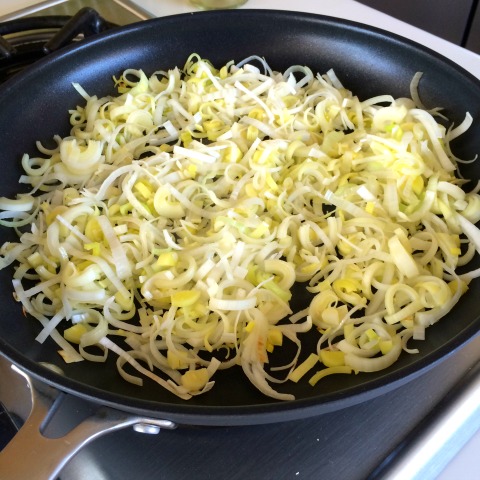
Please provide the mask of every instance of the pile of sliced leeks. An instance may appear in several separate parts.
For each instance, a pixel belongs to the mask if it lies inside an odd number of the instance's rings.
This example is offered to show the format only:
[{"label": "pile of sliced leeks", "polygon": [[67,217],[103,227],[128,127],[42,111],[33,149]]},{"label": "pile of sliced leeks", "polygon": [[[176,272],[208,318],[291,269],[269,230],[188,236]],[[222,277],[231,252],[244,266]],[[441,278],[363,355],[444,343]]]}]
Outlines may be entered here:
[{"label": "pile of sliced leeks", "polygon": [[[218,69],[197,55],[192,55],[184,66],[146,76],[142,71],[128,70],[115,80],[119,95],[97,99],[76,83],[74,87],[87,103],[70,112],[71,132],[67,138],[56,137],[57,148],[48,149],[38,142],[39,156],[23,155],[20,183],[30,185],[30,193],[0,200],[0,224],[17,229],[19,241],[5,243],[1,249],[1,269],[13,263],[15,299],[44,326],[36,340],[54,339],[66,363],[87,360],[103,363],[111,351],[118,356],[117,369],[126,380],[140,386],[147,377],[184,400],[212,389],[216,370],[240,365],[250,381],[263,393],[276,399],[293,399],[271,385],[307,378],[313,386],[325,375],[377,371],[391,366],[403,351],[414,354],[407,341],[424,339],[425,330],[452,309],[479,271],[458,275],[455,270],[471,261],[480,242],[475,224],[480,218],[480,198],[475,189],[464,193],[465,180],[455,174],[459,161],[450,150],[450,142],[467,130],[473,119],[467,114],[462,125],[447,129],[437,122],[439,110],[426,111],[416,94],[420,74],[412,80],[412,99],[394,98],[387,94],[361,100],[343,86],[332,70],[321,76],[302,66],[294,66],[281,73],[272,71],[264,60],[256,57]],[[280,366],[268,369],[269,355],[287,342],[296,345],[296,354]],[[291,312],[292,286],[305,288],[314,299],[301,311]],[[301,333],[316,330],[318,337],[317,351],[302,352]]]}]

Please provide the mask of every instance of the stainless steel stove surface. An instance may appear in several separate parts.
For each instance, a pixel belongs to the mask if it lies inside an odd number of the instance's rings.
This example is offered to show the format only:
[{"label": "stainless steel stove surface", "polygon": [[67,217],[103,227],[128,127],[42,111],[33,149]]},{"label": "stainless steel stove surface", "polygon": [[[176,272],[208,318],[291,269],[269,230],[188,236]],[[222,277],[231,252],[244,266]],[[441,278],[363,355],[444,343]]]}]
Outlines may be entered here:
[{"label": "stainless steel stove surface", "polygon": [[[395,390],[361,404],[313,418],[266,425],[238,427],[182,427],[150,435],[126,428],[96,439],[81,449],[63,469],[59,477],[64,480],[192,479],[198,480],[219,479],[334,479],[359,480],[367,478],[415,478],[426,480],[435,478],[468,436],[467,430],[478,427],[478,402],[467,408],[467,402],[479,391],[477,369],[473,368],[480,359],[480,336],[421,376]],[[0,401],[8,410],[0,414],[0,429],[6,442],[29,414],[30,392],[24,378],[12,370],[4,358],[0,356]],[[121,25],[135,22],[149,17],[146,13],[133,7],[127,0],[121,0],[122,6],[112,0],[73,0],[44,10],[34,15],[71,15],[86,6],[92,7],[109,22]],[[457,420],[454,416],[459,411],[465,412],[464,417]],[[448,425],[453,418],[456,423],[453,429]],[[421,452],[420,458],[412,455],[414,451]],[[58,422],[66,421],[59,412]]]}]

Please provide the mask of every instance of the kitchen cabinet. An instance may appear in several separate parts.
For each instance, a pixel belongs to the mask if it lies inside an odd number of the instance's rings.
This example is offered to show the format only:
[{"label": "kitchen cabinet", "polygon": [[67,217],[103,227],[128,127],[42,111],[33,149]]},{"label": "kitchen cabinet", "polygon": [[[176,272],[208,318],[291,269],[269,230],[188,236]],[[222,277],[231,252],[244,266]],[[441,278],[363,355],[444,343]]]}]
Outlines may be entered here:
[{"label": "kitchen cabinet", "polygon": [[477,8],[478,0],[393,0],[389,1],[381,0],[357,0],[361,3],[369,6],[454,43],[468,48],[480,54],[480,14]]}]

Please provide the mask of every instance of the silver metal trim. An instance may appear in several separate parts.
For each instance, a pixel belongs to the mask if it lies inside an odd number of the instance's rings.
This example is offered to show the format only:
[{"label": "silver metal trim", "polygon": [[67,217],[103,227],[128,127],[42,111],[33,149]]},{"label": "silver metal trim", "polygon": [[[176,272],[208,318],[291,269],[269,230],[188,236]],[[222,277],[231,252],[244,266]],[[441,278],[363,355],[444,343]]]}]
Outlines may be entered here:
[{"label": "silver metal trim", "polygon": [[8,21],[32,14],[44,9],[63,3],[69,0],[46,0],[31,6],[0,16],[0,22]]}]

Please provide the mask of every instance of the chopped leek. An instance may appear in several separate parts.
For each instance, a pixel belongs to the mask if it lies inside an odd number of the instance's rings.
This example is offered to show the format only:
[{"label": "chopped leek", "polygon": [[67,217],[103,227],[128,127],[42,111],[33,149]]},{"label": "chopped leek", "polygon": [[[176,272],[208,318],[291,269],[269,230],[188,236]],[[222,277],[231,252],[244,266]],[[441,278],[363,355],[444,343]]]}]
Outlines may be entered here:
[{"label": "chopped leek", "polygon": [[[408,338],[424,339],[425,329],[452,309],[480,269],[457,275],[455,269],[466,264],[480,248],[480,233],[474,223],[480,219],[478,189],[465,193],[463,180],[454,176],[459,160],[451,154],[449,142],[467,130],[474,119],[467,113],[463,123],[449,130],[437,122],[438,109],[427,111],[420,103],[417,88],[421,73],[412,80],[410,99],[382,95],[362,100],[345,88],[332,70],[320,75],[301,65],[276,73],[258,56],[217,68],[194,53],[182,69],[159,70],[149,78],[143,71],[128,69],[116,81],[118,96],[100,97],[88,94],[78,83],[73,85],[85,103],[70,111],[71,133],[65,138],[55,137],[57,147],[49,150],[38,143],[39,156],[23,155],[21,183],[31,186],[30,192],[12,199],[0,198],[0,224],[15,228],[20,238],[1,247],[0,268],[15,264],[13,284],[17,301],[44,326],[37,339],[54,338],[65,361],[104,361],[111,352],[116,355],[119,375],[138,386],[146,377],[184,400],[208,391],[213,386],[215,370],[241,365],[247,378],[263,393],[279,400],[291,400],[294,396],[276,391],[270,384],[301,380],[318,362],[325,366],[308,381],[313,385],[327,375],[377,371],[391,366],[407,346]],[[313,299],[301,312],[291,312],[294,285],[310,293]],[[275,354],[289,342],[298,348],[282,365],[273,365]],[[303,353],[302,332],[318,336],[317,348]]]}]

